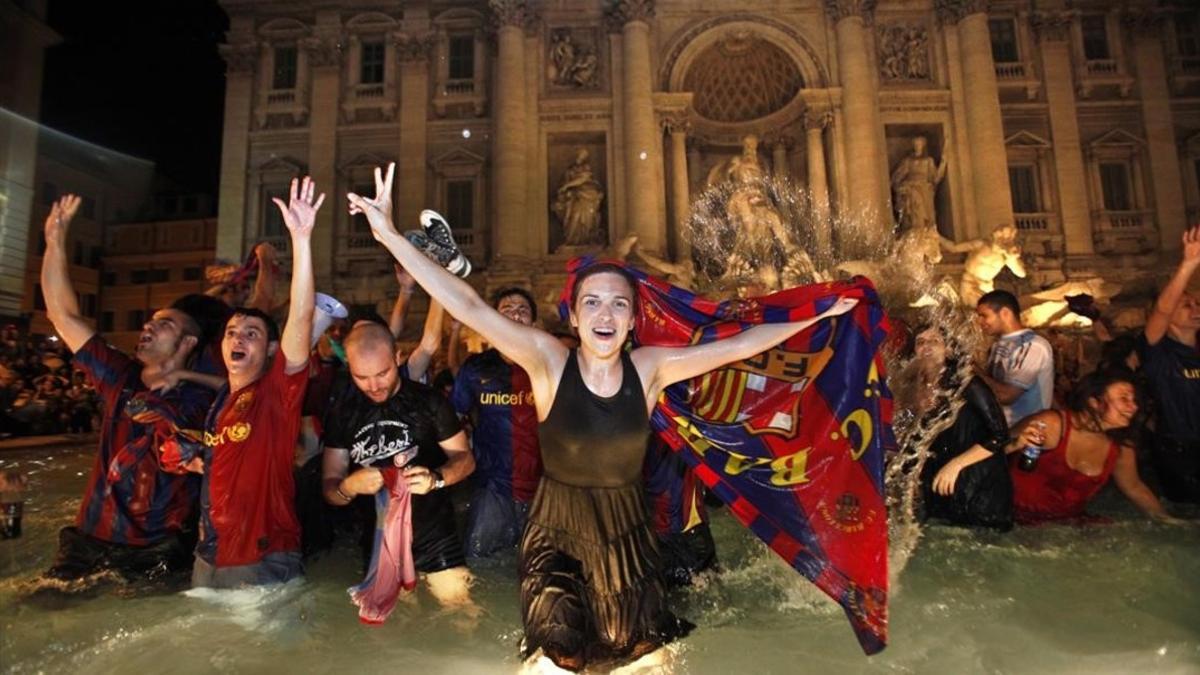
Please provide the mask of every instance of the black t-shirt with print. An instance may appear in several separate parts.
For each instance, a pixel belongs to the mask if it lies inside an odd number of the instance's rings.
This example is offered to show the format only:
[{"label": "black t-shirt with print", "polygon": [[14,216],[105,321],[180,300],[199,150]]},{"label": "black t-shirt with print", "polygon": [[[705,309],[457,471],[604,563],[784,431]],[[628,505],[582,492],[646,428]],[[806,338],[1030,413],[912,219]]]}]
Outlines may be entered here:
[{"label": "black t-shirt with print", "polygon": [[1136,342],[1141,363],[1141,370],[1155,403],[1157,433],[1179,440],[1200,441],[1200,351],[1177,341],[1167,334],[1152,346],[1142,334]]},{"label": "black t-shirt with print", "polygon": [[330,447],[347,449],[353,467],[419,466],[437,469],[448,459],[438,443],[456,435],[461,429],[458,418],[448,400],[426,385],[403,379],[399,391],[383,403],[374,403],[355,387],[327,417],[329,423],[325,431],[325,444]]}]

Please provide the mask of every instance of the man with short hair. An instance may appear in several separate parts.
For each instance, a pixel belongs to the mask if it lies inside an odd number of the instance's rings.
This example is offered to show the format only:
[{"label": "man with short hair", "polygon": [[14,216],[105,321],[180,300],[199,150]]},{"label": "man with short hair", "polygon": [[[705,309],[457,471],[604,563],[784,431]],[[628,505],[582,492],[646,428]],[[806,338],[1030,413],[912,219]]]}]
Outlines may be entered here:
[{"label": "man with short hair", "polygon": [[1161,292],[1137,344],[1138,355],[1155,405],[1157,423],[1152,458],[1165,495],[1172,501],[1200,502],[1200,353],[1197,349],[1197,333],[1200,329],[1200,298],[1186,290],[1200,264],[1200,224],[1183,234],[1182,258],[1171,279]]},{"label": "man with short hair", "polygon": [[201,537],[196,550],[192,586],[224,588],[282,582],[302,575],[300,531],[294,504],[293,454],[300,427],[301,410],[307,379],[315,300],[310,237],[324,194],[314,200],[315,186],[307,176],[300,182],[292,180],[288,205],[274,198],[291,237],[292,267],[289,314],[281,336],[274,320],[259,308],[236,308],[226,323],[221,346],[229,383],[219,392],[208,418],[202,450]]},{"label": "man with short hair", "polygon": [[1001,290],[994,290],[983,295],[978,302],[976,311],[980,326],[985,335],[997,338],[990,349],[986,370],[978,374],[990,387],[1003,408],[1007,421],[1011,425],[1029,415],[1050,408],[1053,402],[1054,358],[1049,341],[1021,325],[1019,304],[1014,294]]},{"label": "man with short hair", "polygon": [[[344,345],[354,391],[342,401],[338,415],[331,418],[325,432],[324,467],[325,499],[338,508],[351,504],[359,495],[373,495],[386,488],[382,469],[396,468],[412,500],[412,554],[416,571],[426,575],[432,594],[445,606],[469,606],[468,588],[470,580],[454,521],[453,508],[445,488],[466,478],[475,469],[465,436],[450,404],[427,385],[401,377],[393,338],[387,327],[367,320],[352,327]],[[376,522],[373,513],[367,523]]]},{"label": "man with short hair", "polygon": [[193,533],[189,524],[194,513],[198,484],[196,477],[163,472],[159,448],[179,430],[199,428],[213,396],[210,389],[173,378],[191,362],[201,340],[200,319],[175,306],[158,310],[143,326],[133,358],[106,344],[82,316],[69,276],[66,241],[69,224],[79,208],[80,197],[67,194],[53,205],[45,224],[46,249],[42,261],[41,281],[48,317],[74,357],[74,366],[83,371],[103,400],[104,417],[96,456],[74,526],[60,530],[58,555],[47,576],[71,581],[103,570],[113,570],[126,577],[151,577],[162,570],[186,570]]},{"label": "man with short hair", "polygon": [[[525,525],[525,520],[542,472],[537,417],[529,376],[522,368],[493,348],[467,358],[458,371],[451,398],[457,412],[470,420],[472,431],[472,451],[475,459],[474,490],[467,513],[466,544],[468,558],[480,558],[517,545]],[[536,303],[528,291],[515,287],[500,289],[493,297],[493,307],[512,321],[528,326],[536,320]]]}]

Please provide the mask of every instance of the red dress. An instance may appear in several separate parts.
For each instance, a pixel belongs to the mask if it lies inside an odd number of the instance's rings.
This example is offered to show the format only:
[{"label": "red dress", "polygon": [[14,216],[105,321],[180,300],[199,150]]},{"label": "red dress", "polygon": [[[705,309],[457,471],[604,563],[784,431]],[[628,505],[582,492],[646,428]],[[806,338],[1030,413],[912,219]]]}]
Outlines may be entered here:
[{"label": "red dress", "polygon": [[1096,476],[1088,476],[1069,467],[1066,460],[1066,452],[1072,428],[1069,414],[1062,414],[1063,430],[1060,440],[1056,447],[1043,453],[1033,471],[1024,471],[1018,468],[1019,454],[1010,455],[1009,471],[1013,485],[1014,516],[1018,523],[1027,524],[1066,519],[1082,516],[1087,503],[1108,481],[1114,469],[1119,450],[1117,442],[1110,443],[1102,472]]}]

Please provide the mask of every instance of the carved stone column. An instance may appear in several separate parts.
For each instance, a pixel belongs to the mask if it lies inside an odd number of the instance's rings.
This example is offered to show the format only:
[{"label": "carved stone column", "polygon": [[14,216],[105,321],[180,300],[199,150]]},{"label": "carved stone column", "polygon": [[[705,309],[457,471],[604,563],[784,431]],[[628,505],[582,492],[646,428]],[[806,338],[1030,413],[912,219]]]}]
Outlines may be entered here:
[{"label": "carved stone column", "polygon": [[1071,16],[1065,13],[1039,13],[1030,18],[1042,57],[1051,134],[1053,139],[1054,166],[1064,241],[1065,254],[1069,256],[1090,255],[1093,251],[1092,224],[1088,201],[1087,177],[1080,137],[1072,67],[1070,38]]},{"label": "carved stone column", "polygon": [[686,260],[691,256],[690,242],[685,234],[690,218],[689,171],[687,152],[687,136],[691,127],[685,116],[664,119],[664,125],[670,137],[671,145],[671,206],[673,217],[672,246],[677,260]]},{"label": "carved stone column", "polygon": [[226,87],[220,175],[220,192],[216,257],[231,260],[241,260],[244,254],[243,250],[244,232],[246,228],[246,198],[248,175],[249,134],[252,117],[254,73],[257,67],[259,48],[254,42],[220,45],[219,51],[226,64]]},{"label": "carved stone column", "polygon": [[420,211],[429,206],[426,181],[427,131],[427,112],[430,98],[429,75],[429,60],[435,44],[435,35],[431,33],[419,34],[399,33],[393,37],[400,74],[399,142],[396,177],[398,192],[395,211],[397,222],[405,227],[416,226]]},{"label": "carved stone column", "polygon": [[649,22],[654,14],[654,0],[621,0],[612,8],[611,21],[621,26],[624,135],[623,142],[625,177],[626,231],[638,234],[640,246],[657,254],[665,253],[666,239],[660,218],[660,206],[663,202],[663,186],[657,178],[661,173],[655,170],[662,165],[659,130],[656,123],[653,105]]},{"label": "carved stone column", "polygon": [[496,221],[494,226],[492,248],[496,258],[528,256],[526,237],[527,147],[525,128],[526,120],[525,44],[524,28],[529,16],[525,2],[521,0],[489,0],[497,26],[498,58],[496,71],[497,80],[493,89],[494,110],[493,179]]},{"label": "carved stone column", "polygon": [[1171,105],[1169,83],[1163,53],[1164,18],[1160,12],[1144,12],[1126,15],[1124,22],[1133,32],[1133,55],[1141,97],[1142,116],[1152,178],[1156,220],[1160,234],[1161,250],[1175,250],[1180,247],[1182,235],[1188,224]]},{"label": "carved stone column", "polygon": [[[319,190],[331,196],[336,188],[337,128],[339,111],[340,77],[343,53],[341,39],[336,27],[337,15],[326,16],[318,15],[318,28],[316,36],[304,40],[300,46],[305,50],[312,71],[309,128],[308,170]],[[335,217],[333,208],[324,208],[318,211],[312,237],[314,275],[318,285],[328,287],[331,281],[333,269]]]},{"label": "carved stone column", "polygon": [[875,241],[860,242],[868,246],[878,246],[891,232],[891,219],[882,190],[885,158],[880,143],[881,126],[873,68],[874,60],[870,53],[865,26],[874,10],[875,0],[825,0],[826,11],[834,22],[837,45],[839,80],[842,90],[842,105],[846,126],[849,132],[845,135],[848,191],[845,215],[850,218],[877,225],[865,229]]},{"label": "carved stone column", "polygon": [[791,173],[789,168],[788,159],[790,139],[786,137],[778,137],[772,143],[772,171],[774,175],[780,178],[785,178],[789,177]]},{"label": "carved stone column", "polygon": [[963,77],[966,125],[974,159],[973,187],[981,232],[986,235],[999,225],[1013,224],[1013,211],[1008,179],[1003,127],[986,10],[988,0],[934,0],[939,18],[948,28],[957,31]]},{"label": "carved stone column", "polygon": [[806,165],[808,177],[808,184],[814,219],[817,225],[818,244],[827,252],[832,244],[829,191],[823,139],[824,129],[832,122],[832,114],[822,111],[808,111],[804,118],[806,137]]}]

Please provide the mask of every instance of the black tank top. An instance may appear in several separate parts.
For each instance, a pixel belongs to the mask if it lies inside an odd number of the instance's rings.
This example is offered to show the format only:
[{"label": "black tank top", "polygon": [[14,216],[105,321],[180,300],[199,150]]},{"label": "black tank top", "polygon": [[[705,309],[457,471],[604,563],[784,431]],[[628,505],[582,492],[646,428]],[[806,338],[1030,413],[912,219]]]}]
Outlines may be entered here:
[{"label": "black tank top", "polygon": [[612,397],[602,397],[590,392],[583,380],[579,369],[577,352],[572,349],[565,365],[550,413],[538,428],[545,475],[559,482],[582,487],[620,487],[640,482],[649,426],[645,397],[636,369],[626,351],[621,356],[623,369],[621,387]]}]

